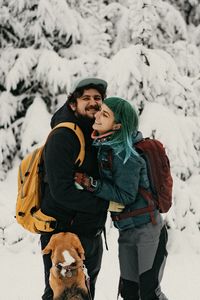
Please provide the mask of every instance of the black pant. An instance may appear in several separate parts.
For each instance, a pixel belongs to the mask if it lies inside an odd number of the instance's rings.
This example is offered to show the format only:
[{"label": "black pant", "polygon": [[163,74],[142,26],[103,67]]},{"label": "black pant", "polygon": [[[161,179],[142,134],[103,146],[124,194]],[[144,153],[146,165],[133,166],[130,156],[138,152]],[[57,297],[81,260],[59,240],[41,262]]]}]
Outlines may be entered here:
[{"label": "black pant", "polygon": [[166,296],[162,293],[160,287],[160,283],[162,276],[165,262],[167,255],[166,245],[167,243],[167,231],[164,225],[161,231],[159,241],[158,247],[152,268],[139,276],[139,282],[135,282],[127,280],[120,278],[119,291],[121,295],[124,300],[167,300]]},{"label": "black pant", "polygon": [[[80,240],[85,251],[85,259],[84,263],[88,271],[88,273],[90,277],[90,291],[92,298],[93,299],[94,299],[95,291],[95,285],[99,271],[100,271],[101,264],[103,251],[102,240],[101,235],[97,235],[99,236],[93,236],[87,237],[83,236],[79,236]],[[43,259],[45,276],[45,288],[44,293],[42,297],[43,300],[52,300],[53,298],[53,292],[49,284],[49,281],[50,269],[52,265],[51,258],[51,254],[46,254],[48,255],[43,255]],[[41,237],[41,248],[44,249],[48,243],[52,235],[53,234],[42,234]]]}]

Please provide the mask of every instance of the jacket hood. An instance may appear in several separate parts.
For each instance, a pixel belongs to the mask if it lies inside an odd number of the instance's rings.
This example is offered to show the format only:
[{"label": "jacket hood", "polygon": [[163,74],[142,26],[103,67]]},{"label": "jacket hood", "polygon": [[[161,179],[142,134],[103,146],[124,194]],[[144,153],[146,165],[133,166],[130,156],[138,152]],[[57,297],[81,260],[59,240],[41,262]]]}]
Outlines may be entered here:
[{"label": "jacket hood", "polygon": [[53,128],[60,123],[68,121],[75,122],[76,118],[73,112],[68,108],[66,103],[56,111],[53,116],[50,123],[51,127],[52,128]]},{"label": "jacket hood", "polygon": [[137,133],[133,138],[133,144],[134,144],[142,140],[143,138],[143,136],[141,132],[139,131],[137,131]]}]

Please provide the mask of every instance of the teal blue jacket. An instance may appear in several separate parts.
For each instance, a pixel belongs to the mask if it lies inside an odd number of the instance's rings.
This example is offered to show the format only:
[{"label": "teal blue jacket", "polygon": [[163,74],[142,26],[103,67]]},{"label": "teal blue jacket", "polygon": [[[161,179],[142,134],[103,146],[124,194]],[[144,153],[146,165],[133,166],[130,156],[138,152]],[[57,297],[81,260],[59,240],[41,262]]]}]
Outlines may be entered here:
[{"label": "teal blue jacket", "polygon": [[[115,154],[111,146],[105,145],[106,138],[102,139],[96,139],[93,144],[98,148],[98,160],[100,175],[100,179],[95,190],[95,195],[108,201],[113,201],[124,204],[125,206],[124,212],[132,211],[139,208],[143,208],[148,206],[147,202],[138,192],[138,188],[142,187],[150,191],[150,185],[147,173],[146,161],[138,154],[131,154],[130,158],[124,164],[124,159],[125,153]],[[114,224],[118,229],[123,230],[143,225],[151,221],[149,213],[127,218],[119,221],[115,221]],[[142,135],[139,131],[133,142],[135,143],[142,139]],[[119,213],[111,213],[115,215]],[[111,158],[111,163],[109,162]]]}]

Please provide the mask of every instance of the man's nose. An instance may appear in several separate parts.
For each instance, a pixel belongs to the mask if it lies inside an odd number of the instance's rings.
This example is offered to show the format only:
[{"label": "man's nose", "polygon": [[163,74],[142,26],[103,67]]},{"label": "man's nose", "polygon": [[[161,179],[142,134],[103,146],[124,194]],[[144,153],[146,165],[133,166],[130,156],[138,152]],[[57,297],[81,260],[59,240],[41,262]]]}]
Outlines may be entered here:
[{"label": "man's nose", "polygon": [[90,105],[96,105],[98,102],[94,97],[90,97]]}]

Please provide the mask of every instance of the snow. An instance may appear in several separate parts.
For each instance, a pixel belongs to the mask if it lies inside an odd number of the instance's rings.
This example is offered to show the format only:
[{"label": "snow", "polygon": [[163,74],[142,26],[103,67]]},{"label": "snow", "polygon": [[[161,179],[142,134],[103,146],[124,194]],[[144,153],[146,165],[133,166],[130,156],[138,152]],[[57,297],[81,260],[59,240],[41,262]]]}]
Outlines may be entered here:
[{"label": "snow", "polygon": [[[37,251],[33,254],[30,250],[30,247],[24,247],[19,251],[9,250],[5,248],[0,249],[0,263],[2,272],[0,276],[1,284],[1,300],[40,300],[44,286],[42,256],[40,252],[40,247],[38,244],[33,251]],[[187,235],[183,233],[179,234],[174,232],[173,236],[169,233],[169,243],[170,247],[166,267],[161,286],[164,291],[170,300],[199,300],[200,257],[199,254],[194,252],[188,243]],[[118,279],[119,273],[117,255],[117,231],[113,227],[108,234],[108,243],[109,251],[104,250],[102,268],[98,278],[96,289],[96,295],[95,300],[112,300],[117,298]]]}]

